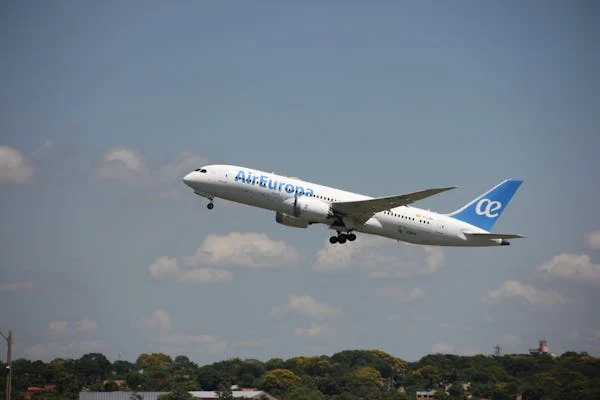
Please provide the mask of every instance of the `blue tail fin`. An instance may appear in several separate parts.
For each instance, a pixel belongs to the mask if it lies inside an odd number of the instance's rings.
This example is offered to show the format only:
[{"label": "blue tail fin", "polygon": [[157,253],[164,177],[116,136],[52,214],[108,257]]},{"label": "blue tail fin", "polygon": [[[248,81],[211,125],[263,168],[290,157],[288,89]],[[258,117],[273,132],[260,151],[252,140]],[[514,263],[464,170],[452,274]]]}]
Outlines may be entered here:
[{"label": "blue tail fin", "polygon": [[507,179],[453,213],[449,214],[451,217],[478,227],[487,231],[490,231],[497,220],[498,219],[521,184],[522,180],[515,180]]}]

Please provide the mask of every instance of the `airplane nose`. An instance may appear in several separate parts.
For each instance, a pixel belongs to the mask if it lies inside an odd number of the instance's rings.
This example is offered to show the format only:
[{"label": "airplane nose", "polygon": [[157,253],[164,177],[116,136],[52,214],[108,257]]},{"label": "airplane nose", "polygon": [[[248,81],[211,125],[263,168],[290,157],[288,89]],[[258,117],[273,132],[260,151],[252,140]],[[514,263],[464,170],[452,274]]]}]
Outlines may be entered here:
[{"label": "airplane nose", "polygon": [[189,173],[183,177],[183,182],[188,186],[192,187],[193,179],[194,172],[191,172]]}]

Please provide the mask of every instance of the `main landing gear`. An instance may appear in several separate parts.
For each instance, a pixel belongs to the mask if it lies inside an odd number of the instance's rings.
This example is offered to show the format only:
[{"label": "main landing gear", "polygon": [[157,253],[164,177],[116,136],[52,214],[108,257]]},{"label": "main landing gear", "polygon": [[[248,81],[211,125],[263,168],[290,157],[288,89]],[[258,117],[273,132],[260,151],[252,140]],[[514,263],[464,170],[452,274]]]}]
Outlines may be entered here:
[{"label": "main landing gear", "polygon": [[211,202],[207,204],[207,208],[210,210],[212,210],[214,208],[214,204],[211,200]]},{"label": "main landing gear", "polygon": [[339,231],[337,236],[331,236],[328,241],[332,244],[338,243],[343,244],[347,241],[353,242],[352,241],[356,240],[356,236],[354,233],[350,233],[346,234]]}]

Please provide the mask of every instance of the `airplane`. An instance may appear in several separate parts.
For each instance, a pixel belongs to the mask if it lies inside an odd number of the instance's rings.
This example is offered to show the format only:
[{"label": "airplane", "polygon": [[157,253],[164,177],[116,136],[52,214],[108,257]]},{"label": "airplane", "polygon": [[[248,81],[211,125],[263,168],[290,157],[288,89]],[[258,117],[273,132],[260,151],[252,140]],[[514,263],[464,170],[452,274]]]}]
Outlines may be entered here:
[{"label": "airplane", "polygon": [[357,239],[355,232],[381,236],[410,243],[434,246],[491,246],[510,245],[509,239],[525,237],[515,234],[491,233],[491,229],[521,184],[521,180],[506,179],[454,212],[443,214],[412,207],[412,203],[455,188],[449,187],[429,189],[407,194],[375,198],[309,182],[300,179],[233,165],[207,165],[186,174],[182,181],[193,189],[194,193],[209,200],[208,209],[213,209],[215,197],[274,211],[276,222],[289,227],[305,228],[313,224],[324,224],[338,233],[328,238],[331,244],[351,242]]}]

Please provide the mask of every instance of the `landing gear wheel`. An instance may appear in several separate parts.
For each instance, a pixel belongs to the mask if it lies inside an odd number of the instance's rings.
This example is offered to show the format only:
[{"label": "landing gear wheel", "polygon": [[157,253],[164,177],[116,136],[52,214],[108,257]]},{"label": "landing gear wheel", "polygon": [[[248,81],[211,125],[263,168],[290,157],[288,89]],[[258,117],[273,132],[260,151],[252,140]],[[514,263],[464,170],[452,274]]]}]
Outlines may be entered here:
[{"label": "landing gear wheel", "polygon": [[334,244],[338,242],[338,237],[334,236],[332,236],[329,238],[329,242],[332,244]]},{"label": "landing gear wheel", "polygon": [[356,235],[352,233],[351,233],[347,235],[347,240],[352,242],[352,241],[356,240]]},{"label": "landing gear wheel", "polygon": [[208,209],[211,210],[214,208],[214,204],[211,202],[212,203],[208,203],[207,206]]},{"label": "landing gear wheel", "polygon": [[346,242],[347,238],[348,237],[344,234],[340,234],[337,239],[340,244],[344,244]]}]

